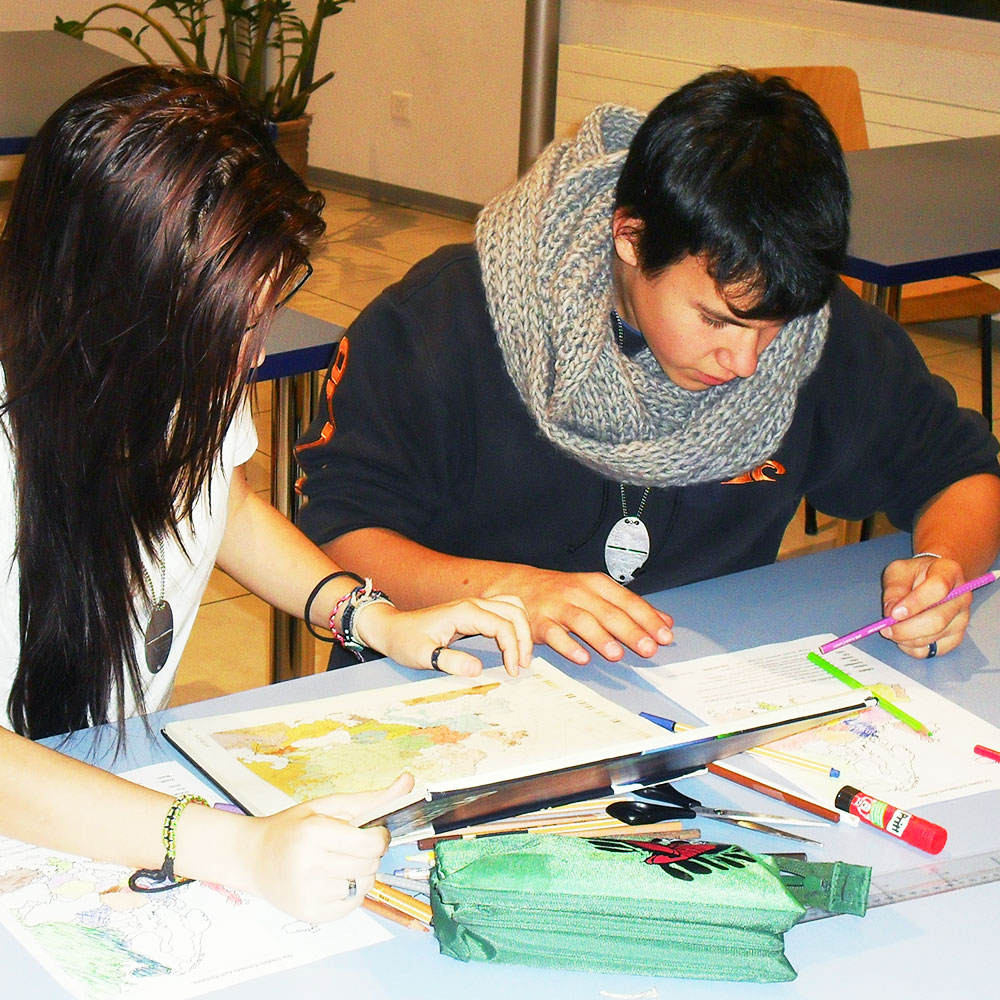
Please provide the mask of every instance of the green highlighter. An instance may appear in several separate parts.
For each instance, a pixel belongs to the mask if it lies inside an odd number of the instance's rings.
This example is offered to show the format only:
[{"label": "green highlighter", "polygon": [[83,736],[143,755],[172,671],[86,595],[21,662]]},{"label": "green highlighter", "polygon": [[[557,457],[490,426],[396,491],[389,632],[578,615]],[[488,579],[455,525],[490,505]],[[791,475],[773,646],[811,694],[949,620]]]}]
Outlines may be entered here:
[{"label": "green highlighter", "polygon": [[[806,657],[815,665],[853,689],[862,689],[868,687],[836,666],[816,652],[809,652]],[[916,719],[908,714],[886,699],[878,695],[873,695],[882,709],[919,733],[931,736],[930,730]]]}]

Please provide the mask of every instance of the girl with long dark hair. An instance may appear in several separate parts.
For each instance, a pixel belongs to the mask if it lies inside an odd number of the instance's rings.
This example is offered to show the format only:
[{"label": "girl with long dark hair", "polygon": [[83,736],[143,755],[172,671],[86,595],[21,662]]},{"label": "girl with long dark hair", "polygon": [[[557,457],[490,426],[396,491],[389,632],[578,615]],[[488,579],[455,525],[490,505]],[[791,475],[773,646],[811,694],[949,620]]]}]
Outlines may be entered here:
[{"label": "girl with long dark hair", "polygon": [[421,611],[401,612],[367,582],[343,571],[249,488],[242,466],[257,447],[246,395],[274,313],[305,278],[310,250],[322,234],[321,200],[277,157],[264,121],[246,107],[231,86],[211,76],[154,67],[134,67],[107,76],[70,99],[45,123],[26,156],[0,244],[0,453],[10,474],[0,474],[0,688],[7,709],[0,728],[0,833],[160,873],[161,833],[176,835],[176,871],[252,890],[304,920],[330,919],[358,904],[387,844],[384,829],[356,829],[350,819],[410,789],[408,775],[377,794],[326,797],[260,820],[175,802],[30,741],[163,707],[213,564],[272,604],[331,629],[349,645],[369,645],[410,666],[474,674],[479,661],[447,645],[461,633],[495,636],[511,674],[527,663],[531,645],[523,609],[514,598],[457,602]]}]

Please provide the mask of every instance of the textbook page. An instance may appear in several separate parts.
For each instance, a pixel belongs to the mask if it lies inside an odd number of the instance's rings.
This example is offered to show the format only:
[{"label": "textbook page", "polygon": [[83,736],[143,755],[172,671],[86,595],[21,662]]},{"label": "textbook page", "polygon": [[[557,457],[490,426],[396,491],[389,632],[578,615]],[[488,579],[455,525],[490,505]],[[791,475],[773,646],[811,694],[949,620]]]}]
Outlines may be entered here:
[{"label": "textbook page", "polygon": [[[975,743],[1000,748],[1000,730],[862,650],[849,646],[827,653],[824,658],[923,724],[931,735],[921,734],[879,706],[766,745],[838,770],[841,776],[833,778],[768,759],[767,765],[821,802],[830,803],[841,786],[849,784],[903,809],[1000,788],[1000,765],[973,753]],[[806,655],[836,636],[823,634],[680,662],[650,667],[634,667],[635,672],[707,725],[730,725],[779,708],[804,706],[843,691],[846,685],[809,661]]]},{"label": "textbook page", "polygon": [[[68,992],[81,1000],[179,1000],[392,938],[392,934],[360,909],[335,922],[315,926],[300,922],[260,899],[218,885],[197,881],[161,893],[135,893],[126,886],[131,870],[37,847],[0,837],[0,922]],[[189,792],[213,801],[219,797],[174,761],[123,773],[126,779],[176,795]]]}]

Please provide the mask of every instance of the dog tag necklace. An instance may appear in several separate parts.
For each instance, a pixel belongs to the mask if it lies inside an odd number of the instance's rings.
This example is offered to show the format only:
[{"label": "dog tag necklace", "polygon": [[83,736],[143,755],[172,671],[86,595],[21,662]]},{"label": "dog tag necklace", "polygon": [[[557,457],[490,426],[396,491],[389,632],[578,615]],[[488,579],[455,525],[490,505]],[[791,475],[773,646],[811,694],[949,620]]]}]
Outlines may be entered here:
[{"label": "dog tag necklace", "polygon": [[609,575],[619,583],[628,584],[633,580],[636,572],[645,564],[650,552],[650,539],[646,526],[640,518],[650,491],[649,486],[645,489],[634,516],[628,516],[624,483],[620,485],[622,508],[622,516],[611,528],[605,544],[605,560]]},{"label": "dog tag necklace", "polygon": [[[650,551],[650,540],[647,528],[641,518],[642,513],[650,492],[650,487],[645,488],[634,516],[628,515],[625,485],[620,483],[622,516],[612,527],[605,542],[605,562],[609,575],[620,584],[631,583],[636,573],[647,561]],[[621,319],[616,310],[612,313],[615,321],[619,349],[624,347],[624,333]]]},{"label": "dog tag necklace", "polygon": [[163,542],[161,538],[158,543],[158,560],[161,570],[159,597],[154,593],[152,580],[144,565],[143,571],[153,604],[150,619],[144,634],[145,660],[149,673],[156,674],[163,668],[169,656],[172,644],[173,630],[173,618],[171,606],[166,599],[166,569]]}]

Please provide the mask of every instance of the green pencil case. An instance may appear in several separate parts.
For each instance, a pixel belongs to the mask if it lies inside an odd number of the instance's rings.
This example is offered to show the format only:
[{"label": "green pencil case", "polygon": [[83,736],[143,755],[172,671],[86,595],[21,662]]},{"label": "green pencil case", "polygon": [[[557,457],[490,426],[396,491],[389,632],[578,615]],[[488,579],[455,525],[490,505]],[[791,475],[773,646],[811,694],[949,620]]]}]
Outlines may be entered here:
[{"label": "green pencil case", "polygon": [[[775,859],[755,855],[735,845],[568,837],[519,834],[438,842],[430,884],[433,925],[442,953],[460,960],[687,978],[765,982],[791,981],[796,973],[784,955],[784,933],[799,920],[807,908],[782,881]],[[808,906],[823,900],[824,879],[799,868],[792,880],[809,892]],[[836,893],[844,896],[842,876]]]}]

